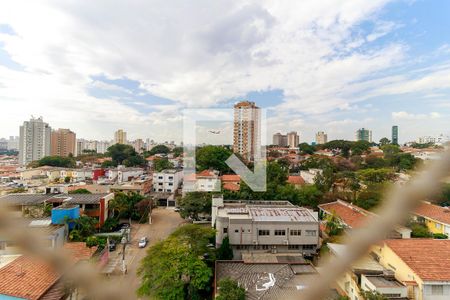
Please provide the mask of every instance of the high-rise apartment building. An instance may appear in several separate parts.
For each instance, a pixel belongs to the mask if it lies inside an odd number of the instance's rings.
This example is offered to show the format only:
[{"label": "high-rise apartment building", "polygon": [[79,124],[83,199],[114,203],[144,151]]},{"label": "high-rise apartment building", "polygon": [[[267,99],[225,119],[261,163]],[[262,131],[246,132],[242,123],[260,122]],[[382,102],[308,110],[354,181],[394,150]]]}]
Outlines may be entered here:
[{"label": "high-rise apartment building", "polygon": [[364,128],[361,128],[357,130],[355,136],[356,141],[366,141],[371,143],[372,141],[372,131]]},{"label": "high-rise apartment building", "polygon": [[261,137],[260,120],[261,112],[254,102],[244,101],[234,105],[234,126],[233,149],[234,152],[240,154],[241,157],[247,161],[253,161],[261,157]]},{"label": "high-rise apartment building", "polygon": [[8,142],[8,150],[18,150],[19,148],[19,136],[10,136]]},{"label": "high-rise apartment building", "polygon": [[26,165],[31,162],[42,158],[50,155],[51,151],[51,127],[46,123],[44,123],[42,117],[36,118],[32,117],[29,121],[25,121],[21,127],[20,125],[19,152],[19,165]]},{"label": "high-rise apartment building", "polygon": [[287,144],[291,149],[296,148],[298,147],[299,143],[299,135],[294,131],[287,133]]},{"label": "high-rise apartment building", "polygon": [[76,134],[69,129],[60,129],[52,131],[51,137],[51,155],[67,157],[69,154],[76,155]]},{"label": "high-rise apartment building", "polygon": [[277,133],[273,135],[273,143],[271,144],[281,147],[287,147],[288,144],[287,135],[284,135],[280,133]]},{"label": "high-rise apartment building", "polygon": [[327,141],[327,134],[325,132],[321,131],[320,131],[316,133],[315,138],[316,144],[323,144],[327,143],[328,139]]},{"label": "high-rise apartment building", "polygon": [[133,146],[136,152],[141,153],[143,152],[143,149],[145,149],[145,145],[143,140],[141,139],[136,139],[133,144]]},{"label": "high-rise apartment building", "polygon": [[392,125],[392,144],[397,145],[398,145],[398,126],[394,125],[393,127]]},{"label": "high-rise apartment building", "polygon": [[115,132],[114,139],[115,144],[127,144],[127,134],[124,130],[120,129]]}]

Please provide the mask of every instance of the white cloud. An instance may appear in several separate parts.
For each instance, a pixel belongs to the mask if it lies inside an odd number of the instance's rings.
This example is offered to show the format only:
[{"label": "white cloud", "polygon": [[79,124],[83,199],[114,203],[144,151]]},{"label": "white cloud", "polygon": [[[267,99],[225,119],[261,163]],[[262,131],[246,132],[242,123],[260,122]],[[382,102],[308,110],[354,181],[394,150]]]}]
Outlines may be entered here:
[{"label": "white cloud", "polygon": [[437,119],[441,117],[441,114],[437,112],[432,112],[428,114],[417,114],[409,113],[404,111],[400,111],[398,112],[392,112],[392,118],[395,120],[422,120],[433,119]]},{"label": "white cloud", "polygon": [[[273,107],[279,116],[272,120],[275,128],[300,129],[310,125],[302,121],[301,114],[320,114],[338,110],[354,109],[362,97],[354,97],[355,93],[368,91],[368,95],[390,94],[436,88],[449,82],[448,69],[437,71],[427,77],[405,81],[404,76],[368,81],[367,77],[402,63],[407,46],[395,42],[367,50],[366,44],[397,29],[398,24],[377,19],[377,14],[389,0],[330,1],[325,4],[320,1],[211,1],[203,0],[194,2],[153,0],[149,1],[47,1],[29,1],[12,0],[1,3],[0,19],[11,26],[18,35],[0,35],[0,41],[13,60],[25,67],[25,73],[0,67],[0,101],[9,112],[7,126],[2,126],[0,133],[6,135],[16,132],[20,123],[32,114],[41,114],[56,127],[70,127],[87,137],[111,136],[117,127],[124,127],[132,134],[164,140],[180,138],[180,110],[184,107],[212,107],[231,98],[241,97],[250,91],[283,90],[285,100]],[[109,78],[127,78],[138,81],[143,89],[154,95],[174,100],[174,105],[158,105],[136,101],[119,101],[115,99],[98,99],[88,95],[87,89],[92,87],[131,93],[126,89],[97,81],[92,82],[91,76],[103,74]],[[365,21],[373,21],[375,25],[373,32],[354,35],[353,30]],[[133,108],[125,103],[134,103]]]}]

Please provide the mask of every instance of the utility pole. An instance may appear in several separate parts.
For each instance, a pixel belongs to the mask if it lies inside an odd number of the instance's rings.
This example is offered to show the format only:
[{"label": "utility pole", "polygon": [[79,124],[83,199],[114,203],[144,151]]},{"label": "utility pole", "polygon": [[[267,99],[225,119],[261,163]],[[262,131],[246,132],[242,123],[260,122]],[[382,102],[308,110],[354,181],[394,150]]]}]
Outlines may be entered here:
[{"label": "utility pole", "polygon": [[123,246],[122,257],[122,270],[124,276],[127,272],[125,261],[125,254],[127,239],[125,236],[123,236],[121,242]]}]

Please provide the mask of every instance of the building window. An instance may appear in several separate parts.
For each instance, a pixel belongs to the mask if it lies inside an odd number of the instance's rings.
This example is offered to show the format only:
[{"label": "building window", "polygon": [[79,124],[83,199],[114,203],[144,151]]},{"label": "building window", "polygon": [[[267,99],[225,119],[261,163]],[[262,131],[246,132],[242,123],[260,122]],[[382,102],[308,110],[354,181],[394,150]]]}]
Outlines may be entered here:
[{"label": "building window", "polygon": [[259,230],[258,233],[259,236],[266,236],[270,235],[270,230]]},{"label": "building window", "polygon": [[442,225],[438,223],[435,224],[436,229],[441,229]]},{"label": "building window", "polygon": [[392,269],[394,271],[396,271],[396,268],[390,264],[388,264],[388,267]]},{"label": "building window", "polygon": [[173,183],[168,183],[168,186],[173,186]]},{"label": "building window", "polygon": [[235,229],[235,233],[239,233],[239,229]]},{"label": "building window", "polygon": [[173,180],[173,176],[169,176],[168,178],[169,180]]},{"label": "building window", "polygon": [[443,285],[432,285],[431,288],[431,294],[434,295],[443,295]]},{"label": "building window", "polygon": [[223,229],[223,233],[226,234],[228,232],[228,228],[224,227]]},{"label": "building window", "polygon": [[262,249],[264,250],[268,250],[269,249],[269,245],[262,245]]},{"label": "building window", "polygon": [[299,250],[300,249],[300,245],[288,245],[288,250]]},{"label": "building window", "polygon": [[303,245],[303,250],[314,250],[314,249],[316,245]]},{"label": "building window", "polygon": [[275,236],[284,236],[286,235],[286,231],[284,230],[275,230]]},{"label": "building window", "polygon": [[300,236],[301,234],[301,230],[290,230],[290,235],[293,236]]},{"label": "building window", "polygon": [[306,230],[306,236],[316,236],[316,231],[314,230]]},{"label": "building window", "polygon": [[163,179],[163,177],[161,176],[159,176],[158,179]]}]

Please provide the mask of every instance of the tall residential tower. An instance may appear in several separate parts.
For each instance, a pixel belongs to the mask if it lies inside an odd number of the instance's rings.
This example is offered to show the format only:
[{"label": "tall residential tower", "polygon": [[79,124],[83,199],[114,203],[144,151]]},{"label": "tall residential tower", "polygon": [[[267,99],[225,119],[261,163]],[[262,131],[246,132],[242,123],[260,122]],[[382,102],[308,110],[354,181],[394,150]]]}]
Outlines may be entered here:
[{"label": "tall residential tower", "polygon": [[321,131],[317,132],[315,137],[316,143],[317,144],[323,144],[327,143],[327,134],[325,132]]},{"label": "tall residential tower", "polygon": [[127,144],[127,133],[122,129],[120,129],[115,132],[114,139],[115,144]]},{"label": "tall residential tower", "polygon": [[234,104],[234,116],[233,149],[234,152],[240,154],[242,158],[249,162],[261,158],[261,132],[260,123],[261,113],[260,108],[256,106],[254,102],[245,101]]},{"label": "tall residential tower", "polygon": [[356,131],[355,136],[356,141],[366,141],[371,143],[372,141],[372,131],[364,128],[361,128]]},{"label": "tall residential tower", "polygon": [[51,139],[51,155],[67,157],[69,154],[76,155],[76,134],[69,129],[59,129],[52,131]]},{"label": "tall residential tower", "polygon": [[394,125],[393,127],[392,125],[392,144],[397,145],[398,145],[398,126]]},{"label": "tall residential tower", "polygon": [[21,127],[20,125],[19,152],[19,164],[23,166],[33,161],[38,160],[46,156],[49,156],[51,152],[51,127],[46,123],[44,123],[42,117],[36,118],[32,117],[29,121],[25,121]]}]

